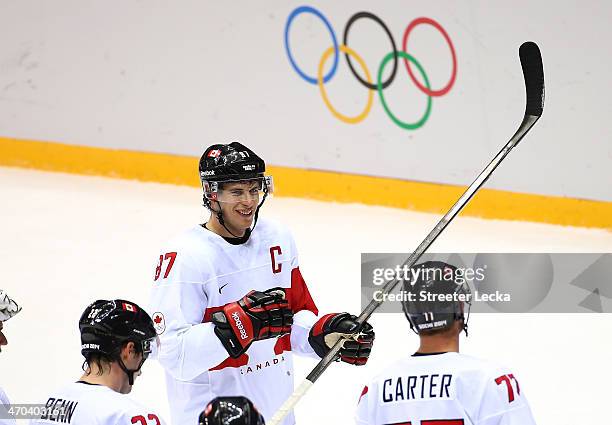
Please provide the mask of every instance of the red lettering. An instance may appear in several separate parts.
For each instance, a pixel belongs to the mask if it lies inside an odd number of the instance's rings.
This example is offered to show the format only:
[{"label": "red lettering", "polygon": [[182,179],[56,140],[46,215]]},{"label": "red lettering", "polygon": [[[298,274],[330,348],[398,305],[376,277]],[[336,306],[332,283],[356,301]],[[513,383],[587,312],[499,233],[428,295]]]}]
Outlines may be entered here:
[{"label": "red lettering", "polygon": [[170,260],[164,274],[163,279],[167,278],[172,268],[176,258],[177,254],[176,252],[170,252],[159,256],[159,262],[156,268],[155,273],[154,281],[157,281],[160,277],[163,264],[164,260]]},{"label": "red lettering", "polygon": [[495,381],[497,385],[501,385],[502,382],[506,384],[508,395],[509,402],[510,402],[514,401],[514,391],[511,384],[510,378],[506,375],[502,375],[495,379]]},{"label": "red lettering", "polygon": [[170,271],[171,270],[176,258],[177,253],[175,252],[170,252],[165,254],[165,258],[163,259],[167,260],[170,259],[170,261],[166,269],[166,271],[164,275],[164,278],[167,278]]},{"label": "red lettering", "polygon": [[159,277],[160,277],[163,260],[163,255],[160,255],[159,258],[159,262],[156,268],[155,273],[154,281],[157,281]]},{"label": "red lettering", "polygon": [[277,265],[275,256],[275,252],[277,252],[279,256],[280,255],[282,254],[282,251],[280,246],[275,246],[270,248],[270,252],[272,268],[272,272],[275,274],[281,272],[282,268],[282,262]]}]

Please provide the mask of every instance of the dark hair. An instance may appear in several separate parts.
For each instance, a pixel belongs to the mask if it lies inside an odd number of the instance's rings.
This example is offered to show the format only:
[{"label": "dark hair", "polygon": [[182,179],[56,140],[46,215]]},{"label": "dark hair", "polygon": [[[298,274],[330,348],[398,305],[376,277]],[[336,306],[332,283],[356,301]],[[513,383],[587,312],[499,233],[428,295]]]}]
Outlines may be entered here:
[{"label": "dark hair", "polygon": [[[134,341],[124,341],[121,345],[120,349],[117,352],[117,357],[113,358],[105,353],[97,352],[93,352],[89,353],[85,356],[85,360],[82,365],[82,369],[88,376],[91,372],[91,365],[96,365],[98,369],[96,375],[100,376],[104,373],[104,369],[110,366],[110,364],[117,361],[117,358],[120,354],[122,350],[126,347],[128,343]],[[134,348],[136,353],[141,353],[142,351],[140,344],[134,343]]]}]

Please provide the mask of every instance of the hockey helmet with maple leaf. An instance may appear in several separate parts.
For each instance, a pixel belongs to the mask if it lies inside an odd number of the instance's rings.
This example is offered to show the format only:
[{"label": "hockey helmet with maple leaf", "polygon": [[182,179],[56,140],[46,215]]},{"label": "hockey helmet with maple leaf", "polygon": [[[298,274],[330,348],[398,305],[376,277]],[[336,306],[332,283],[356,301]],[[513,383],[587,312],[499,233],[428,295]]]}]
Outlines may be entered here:
[{"label": "hockey helmet with maple leaf", "polygon": [[[93,353],[101,354],[110,359],[118,362],[120,366],[127,374],[131,385],[133,384],[133,374],[138,371],[151,352],[153,344],[157,337],[153,322],[147,312],[131,301],[118,299],[114,300],[98,300],[89,305],[82,314],[79,323],[81,338],[81,353],[86,359]],[[133,342],[137,353],[142,353],[142,359],[138,368],[134,370],[127,369],[120,356],[123,345],[128,342]]]}]

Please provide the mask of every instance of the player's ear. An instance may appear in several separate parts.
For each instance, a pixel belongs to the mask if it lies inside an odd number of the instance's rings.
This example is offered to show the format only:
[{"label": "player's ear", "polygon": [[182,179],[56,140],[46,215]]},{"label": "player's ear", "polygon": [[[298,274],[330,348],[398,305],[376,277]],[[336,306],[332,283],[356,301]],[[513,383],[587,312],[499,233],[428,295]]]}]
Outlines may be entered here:
[{"label": "player's ear", "polygon": [[136,346],[135,346],[134,342],[130,341],[123,346],[123,347],[121,351],[121,357],[124,362],[137,356]]},{"label": "player's ear", "polygon": [[212,201],[211,199],[210,203],[210,207],[209,207],[212,212],[216,213],[220,212],[220,205],[218,201]]}]

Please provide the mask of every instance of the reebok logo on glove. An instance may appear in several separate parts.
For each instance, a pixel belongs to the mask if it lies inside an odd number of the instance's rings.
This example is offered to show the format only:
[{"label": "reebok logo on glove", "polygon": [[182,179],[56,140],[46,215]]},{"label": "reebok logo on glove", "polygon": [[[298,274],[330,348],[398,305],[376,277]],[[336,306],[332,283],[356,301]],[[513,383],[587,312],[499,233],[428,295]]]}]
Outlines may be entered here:
[{"label": "reebok logo on glove", "polygon": [[283,288],[272,288],[264,292],[256,291],[251,291],[240,300],[223,306],[222,310],[212,314],[212,321],[215,326],[215,333],[232,358],[237,358],[244,354],[253,341],[274,338],[290,333],[293,322],[293,313],[285,296]]},{"label": "reebok logo on glove", "polygon": [[239,331],[241,336],[241,339],[245,339],[249,338],[249,337],[241,321],[238,313],[236,312],[235,312],[231,315],[235,322],[235,324]]}]

